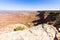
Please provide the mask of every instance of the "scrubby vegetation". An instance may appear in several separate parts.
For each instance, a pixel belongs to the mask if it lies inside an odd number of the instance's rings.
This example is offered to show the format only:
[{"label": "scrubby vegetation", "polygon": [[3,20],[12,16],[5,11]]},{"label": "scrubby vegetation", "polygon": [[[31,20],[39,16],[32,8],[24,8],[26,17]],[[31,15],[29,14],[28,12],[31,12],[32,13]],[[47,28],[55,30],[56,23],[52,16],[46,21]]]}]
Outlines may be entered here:
[{"label": "scrubby vegetation", "polygon": [[25,28],[21,26],[19,26],[15,28],[14,31],[23,30]]}]

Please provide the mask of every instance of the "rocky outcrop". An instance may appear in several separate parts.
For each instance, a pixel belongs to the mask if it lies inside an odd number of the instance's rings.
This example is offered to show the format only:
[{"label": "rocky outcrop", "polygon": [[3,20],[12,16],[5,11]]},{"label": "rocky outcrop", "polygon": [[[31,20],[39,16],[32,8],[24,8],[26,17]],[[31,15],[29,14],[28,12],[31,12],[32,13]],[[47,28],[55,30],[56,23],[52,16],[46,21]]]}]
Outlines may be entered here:
[{"label": "rocky outcrop", "polygon": [[18,31],[9,32],[0,34],[0,40],[54,40],[56,33],[57,30],[51,25],[44,24],[42,28],[42,24],[31,28],[30,28]]},{"label": "rocky outcrop", "polygon": [[26,30],[28,27],[22,24],[10,24],[1,28],[0,29],[0,34],[4,33],[13,32],[16,27],[21,26],[25,28]]}]

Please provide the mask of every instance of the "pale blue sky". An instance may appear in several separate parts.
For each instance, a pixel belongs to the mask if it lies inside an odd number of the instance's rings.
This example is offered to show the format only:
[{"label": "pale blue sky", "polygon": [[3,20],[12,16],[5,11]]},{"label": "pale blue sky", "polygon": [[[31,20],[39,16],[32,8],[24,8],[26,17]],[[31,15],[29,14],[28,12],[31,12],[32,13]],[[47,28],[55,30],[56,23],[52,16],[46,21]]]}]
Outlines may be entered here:
[{"label": "pale blue sky", "polygon": [[46,9],[51,10],[55,10],[53,9],[58,10],[60,9],[60,0],[0,0],[0,10],[48,10]]}]

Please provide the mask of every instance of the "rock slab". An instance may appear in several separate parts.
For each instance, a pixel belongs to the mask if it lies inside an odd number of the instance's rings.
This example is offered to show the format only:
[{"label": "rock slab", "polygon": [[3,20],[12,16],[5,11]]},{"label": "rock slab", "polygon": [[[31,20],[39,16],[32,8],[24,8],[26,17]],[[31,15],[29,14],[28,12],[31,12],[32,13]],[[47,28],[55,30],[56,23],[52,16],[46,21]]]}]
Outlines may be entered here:
[{"label": "rock slab", "polygon": [[57,31],[56,28],[55,28],[51,25],[44,24],[44,27],[43,25],[44,28],[42,28],[42,24],[31,28],[30,28],[23,30],[10,32],[6,33],[2,33],[0,36],[0,40],[54,40],[56,32]]}]

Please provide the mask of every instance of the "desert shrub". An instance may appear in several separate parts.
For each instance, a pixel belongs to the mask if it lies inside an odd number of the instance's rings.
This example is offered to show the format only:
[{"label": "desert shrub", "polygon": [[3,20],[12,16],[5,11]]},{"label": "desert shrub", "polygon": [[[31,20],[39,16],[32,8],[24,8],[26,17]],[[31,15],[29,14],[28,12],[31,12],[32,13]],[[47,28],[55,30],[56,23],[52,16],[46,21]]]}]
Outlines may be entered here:
[{"label": "desert shrub", "polygon": [[21,26],[19,26],[15,28],[14,31],[23,30],[25,28]]}]

